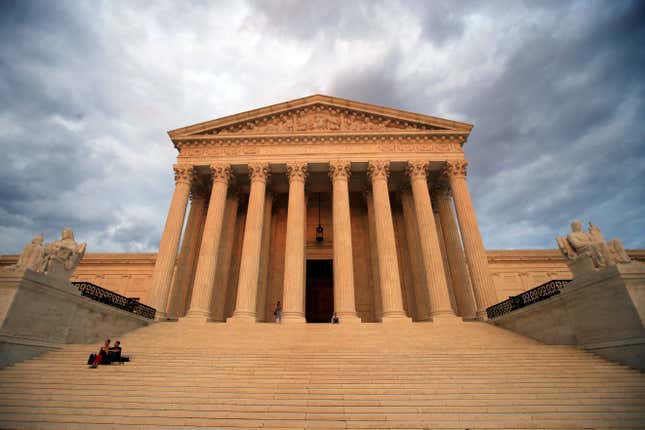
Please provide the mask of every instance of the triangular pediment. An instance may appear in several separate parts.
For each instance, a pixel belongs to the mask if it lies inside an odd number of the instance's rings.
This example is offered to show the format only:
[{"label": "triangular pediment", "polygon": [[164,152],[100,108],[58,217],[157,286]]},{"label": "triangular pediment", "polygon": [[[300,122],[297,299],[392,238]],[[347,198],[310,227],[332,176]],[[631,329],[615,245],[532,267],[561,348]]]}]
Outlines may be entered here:
[{"label": "triangular pediment", "polygon": [[319,95],[315,95],[206,122],[168,132],[171,138],[191,138],[225,136],[338,133],[386,133],[415,132],[419,133],[436,132],[448,132],[467,133],[472,129],[471,125],[379,106]]}]

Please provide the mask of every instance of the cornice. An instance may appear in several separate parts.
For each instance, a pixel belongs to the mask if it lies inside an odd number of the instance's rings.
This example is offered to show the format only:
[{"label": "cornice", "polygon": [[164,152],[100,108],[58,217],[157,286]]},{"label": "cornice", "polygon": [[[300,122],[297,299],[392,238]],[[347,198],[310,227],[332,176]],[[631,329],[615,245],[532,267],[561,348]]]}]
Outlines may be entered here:
[{"label": "cornice", "polygon": [[424,133],[409,132],[405,133],[331,133],[309,134],[283,134],[261,135],[227,136],[196,136],[174,139],[174,145],[180,153],[184,147],[194,145],[215,145],[240,144],[271,145],[297,143],[336,143],[399,142],[403,141],[418,143],[453,142],[463,146],[468,137],[468,133],[443,132],[437,133]]},{"label": "cornice", "polygon": [[317,94],[314,95],[243,112],[215,119],[168,131],[168,135],[173,140],[183,135],[198,133],[212,128],[225,127],[237,123],[276,114],[317,104],[344,109],[355,110],[390,117],[394,119],[417,122],[451,129],[464,131],[468,133],[472,130],[473,125],[397,109]]}]

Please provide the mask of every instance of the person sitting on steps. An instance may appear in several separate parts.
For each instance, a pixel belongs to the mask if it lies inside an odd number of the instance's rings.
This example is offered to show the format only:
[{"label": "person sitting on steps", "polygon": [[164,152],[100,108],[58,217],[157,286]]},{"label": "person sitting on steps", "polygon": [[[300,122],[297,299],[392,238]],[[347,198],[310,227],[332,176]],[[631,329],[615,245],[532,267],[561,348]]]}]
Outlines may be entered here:
[{"label": "person sitting on steps", "polygon": [[105,343],[100,349],[98,353],[90,366],[90,368],[97,368],[98,365],[105,361],[107,361],[108,354],[109,352],[111,339],[107,339]]},{"label": "person sitting on steps", "polygon": [[120,341],[117,340],[114,344],[114,346],[113,346],[108,349],[108,358],[109,362],[116,362],[120,364],[124,363],[123,362],[121,355],[121,353],[122,349],[120,345]]}]

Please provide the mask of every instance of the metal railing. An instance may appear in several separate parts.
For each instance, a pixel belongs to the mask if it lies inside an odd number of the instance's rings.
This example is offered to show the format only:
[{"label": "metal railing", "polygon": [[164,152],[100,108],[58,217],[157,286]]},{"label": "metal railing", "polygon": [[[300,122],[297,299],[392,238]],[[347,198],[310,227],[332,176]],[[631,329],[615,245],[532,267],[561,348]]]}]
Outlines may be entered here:
[{"label": "metal railing", "polygon": [[487,308],[487,315],[489,319],[495,318],[526,306],[543,300],[553,296],[559,294],[561,289],[568,284],[572,280],[552,280],[538,286],[519,295],[509,297],[509,299]]},{"label": "metal railing", "polygon": [[82,281],[80,282],[72,282],[73,285],[77,287],[83,296],[87,297],[99,302],[124,310],[128,312],[142,316],[149,319],[154,319],[156,312],[154,308],[140,303],[138,298],[129,298],[108,290],[89,282]]}]

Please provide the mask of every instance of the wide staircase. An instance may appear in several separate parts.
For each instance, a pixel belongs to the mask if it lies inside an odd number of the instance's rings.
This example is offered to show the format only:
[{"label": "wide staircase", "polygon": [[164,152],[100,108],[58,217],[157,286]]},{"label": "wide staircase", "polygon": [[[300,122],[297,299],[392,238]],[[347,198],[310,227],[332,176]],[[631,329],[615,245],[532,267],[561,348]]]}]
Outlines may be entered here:
[{"label": "wide staircase", "polygon": [[290,325],[263,324],[243,325],[179,322],[158,323],[120,338],[131,363],[89,369],[85,364],[88,354],[98,349],[98,345],[73,345],[0,371],[0,429],[142,428],[147,429],[194,428],[280,428],[537,429],[645,429],[645,374],[569,346],[549,346],[484,323],[450,321],[408,324],[324,324]]}]

